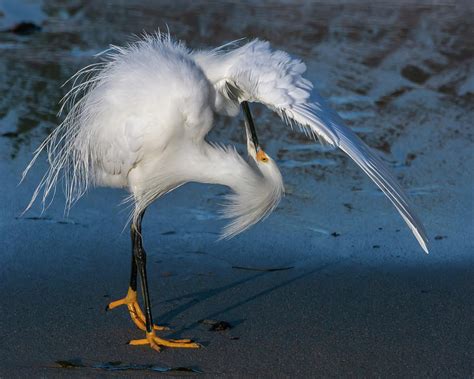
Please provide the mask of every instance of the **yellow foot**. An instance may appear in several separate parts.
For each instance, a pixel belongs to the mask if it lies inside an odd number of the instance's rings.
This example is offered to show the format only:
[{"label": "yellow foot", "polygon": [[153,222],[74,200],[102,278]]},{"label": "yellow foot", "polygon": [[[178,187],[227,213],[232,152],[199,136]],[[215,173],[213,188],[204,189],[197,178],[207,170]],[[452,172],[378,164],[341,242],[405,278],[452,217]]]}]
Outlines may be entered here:
[{"label": "yellow foot", "polygon": [[[122,305],[127,305],[128,310],[130,314],[132,320],[138,328],[144,331],[146,330],[146,324],[145,317],[137,301],[137,293],[129,287],[126,297],[122,299],[112,302],[106,307],[106,310],[110,310]],[[154,325],[152,329],[161,331],[165,330],[169,330],[169,327]]]},{"label": "yellow foot", "polygon": [[161,347],[180,348],[200,348],[201,345],[188,339],[169,339],[169,340],[157,337],[154,331],[147,333],[145,339],[132,340],[128,343],[131,345],[150,345],[150,347],[157,351],[161,351]]}]

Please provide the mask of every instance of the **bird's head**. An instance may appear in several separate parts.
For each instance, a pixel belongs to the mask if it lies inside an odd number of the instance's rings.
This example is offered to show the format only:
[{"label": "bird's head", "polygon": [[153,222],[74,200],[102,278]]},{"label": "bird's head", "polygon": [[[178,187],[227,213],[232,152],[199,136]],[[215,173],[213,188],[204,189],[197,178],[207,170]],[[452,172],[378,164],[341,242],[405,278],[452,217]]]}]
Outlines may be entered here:
[{"label": "bird's head", "polygon": [[230,224],[226,226],[221,237],[226,238],[236,235],[270,214],[277,205],[284,193],[284,188],[283,179],[276,163],[270,156],[266,154],[259,144],[254,125],[249,108],[244,105],[246,139],[248,156],[250,169],[239,181],[238,185],[234,188],[235,193],[229,197],[230,201],[230,205],[226,209],[224,213],[227,218],[235,218]]},{"label": "bird's head", "polygon": [[226,218],[233,218],[234,220],[224,228],[222,238],[228,238],[240,233],[264,218],[269,215],[278,204],[284,193],[284,188],[283,179],[275,161],[259,147],[255,147],[254,143],[247,132],[248,165],[246,165],[249,169],[241,179],[238,185],[234,189],[235,193],[229,196],[230,203],[226,208],[224,212]]},{"label": "bird's head", "polygon": [[263,180],[261,182],[262,191],[266,191],[273,194],[278,200],[274,200],[270,202],[278,202],[281,196],[284,191],[283,184],[283,180],[277,164],[260,146],[256,148],[252,142],[247,141],[248,149],[248,153],[251,165],[254,166],[261,175]]},{"label": "bird's head", "polygon": [[252,160],[259,168],[264,166],[266,164],[274,162],[265,152],[260,145],[256,146],[254,141],[252,139],[248,128],[246,124],[246,129],[247,149],[248,155]]},{"label": "bird's head", "polygon": [[247,104],[243,104],[243,108],[245,117],[245,126],[247,150],[250,161],[254,167],[258,169],[263,176],[269,179],[273,179],[279,181],[281,180],[281,175],[275,161],[263,150],[259,143],[254,122]]}]

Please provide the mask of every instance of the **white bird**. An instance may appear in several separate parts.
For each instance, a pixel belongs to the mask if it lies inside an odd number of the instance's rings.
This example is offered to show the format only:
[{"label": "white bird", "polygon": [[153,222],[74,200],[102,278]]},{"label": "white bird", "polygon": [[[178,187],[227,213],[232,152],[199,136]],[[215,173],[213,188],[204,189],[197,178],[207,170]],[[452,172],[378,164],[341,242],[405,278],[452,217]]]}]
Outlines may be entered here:
[{"label": "white bird", "polygon": [[[31,206],[41,191],[43,206],[54,192],[60,176],[64,178],[67,209],[91,186],[119,187],[128,189],[134,207],[131,222],[131,237],[133,242],[130,286],[126,297],[110,304],[109,309],[127,304],[132,319],[146,334],[144,339],[130,341],[132,345],[148,344],[158,351],[162,346],[196,348],[198,344],[190,340],[167,340],[156,335],[155,330],[165,329],[153,324],[146,274],[146,255],[142,244],[141,221],[146,208],[156,199],[188,182],[214,183],[228,186],[231,190],[223,215],[233,220],[223,231],[223,237],[232,237],[248,228],[269,214],[277,205],[284,191],[283,180],[275,161],[261,149],[248,103],[259,102],[276,112],[287,124],[299,126],[307,134],[344,151],[367,174],[392,202],[414,234],[424,251],[428,252],[426,234],[407,196],[384,164],[342,121],[338,115],[328,107],[309,81],[302,76],[306,69],[305,64],[282,51],[272,50],[268,42],[254,40],[248,43],[230,43],[212,50],[192,51],[166,34],[158,33],[152,36],[148,35],[124,47],[111,46],[102,56],[102,61],[83,68],[71,78],[73,86],[63,99],[62,109],[70,107],[64,120],[41,145],[24,173],[24,177],[42,151],[47,150],[50,167],[37,188],[27,209]],[[235,117],[239,112],[239,105],[243,108],[249,160],[244,160],[234,148],[207,142],[206,136],[213,126],[213,115],[220,114]],[[145,314],[140,309],[137,299],[137,269],[141,279]]]}]

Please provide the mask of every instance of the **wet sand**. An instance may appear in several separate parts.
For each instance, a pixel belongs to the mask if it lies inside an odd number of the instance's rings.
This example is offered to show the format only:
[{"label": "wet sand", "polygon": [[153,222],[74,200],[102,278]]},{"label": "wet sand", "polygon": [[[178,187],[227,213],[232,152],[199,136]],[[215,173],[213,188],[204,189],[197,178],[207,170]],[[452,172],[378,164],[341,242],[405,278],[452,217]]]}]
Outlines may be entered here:
[{"label": "wet sand", "polygon": [[[298,5],[246,6],[230,3],[212,7],[199,3],[183,12],[180,2],[161,4],[73,8],[61,12],[55,2],[44,2],[41,32],[28,36],[0,35],[0,69],[5,73],[0,80],[0,176],[3,182],[0,197],[0,290],[0,378],[23,377],[153,376],[153,368],[187,368],[195,371],[170,371],[166,375],[189,375],[247,377],[470,377],[474,374],[473,315],[474,308],[473,209],[473,51],[465,37],[473,9],[467,5],[339,6]],[[424,254],[390,203],[342,153],[325,151],[289,129],[263,108],[255,107],[257,124],[268,153],[279,160],[288,193],[272,217],[231,241],[216,242],[223,223],[217,214],[225,187],[189,184],[155,203],[145,217],[144,232],[155,321],[173,328],[163,336],[193,338],[205,345],[201,350],[166,350],[159,354],[145,347],[130,347],[125,342],[143,336],[132,324],[124,308],[105,313],[106,303],[124,296],[128,284],[130,244],[127,229],[123,232],[128,210],[119,204],[125,193],[104,188],[91,191],[64,218],[62,193],[43,214],[39,206],[19,217],[47,165],[43,159],[23,185],[16,185],[34,149],[55,122],[56,103],[64,92],[58,86],[76,69],[91,61],[89,56],[112,42],[123,41],[129,33],[163,26],[165,19],[178,36],[189,41],[190,48],[216,44],[247,35],[270,39],[274,45],[301,57],[308,63],[308,75],[344,118],[371,146],[376,147],[412,196],[431,239],[430,255]],[[241,120],[218,119],[211,138],[242,147]],[[199,320],[227,321],[233,328],[223,331],[212,331]],[[57,360],[81,367],[62,368]],[[120,23],[128,14],[130,23]]]}]

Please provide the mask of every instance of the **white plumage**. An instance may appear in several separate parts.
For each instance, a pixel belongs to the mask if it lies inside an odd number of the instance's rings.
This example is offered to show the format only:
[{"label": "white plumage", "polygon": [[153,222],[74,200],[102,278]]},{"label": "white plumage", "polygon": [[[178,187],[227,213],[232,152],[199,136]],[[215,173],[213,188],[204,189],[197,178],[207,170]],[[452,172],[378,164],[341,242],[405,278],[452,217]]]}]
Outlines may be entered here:
[{"label": "white plumage", "polygon": [[424,251],[428,252],[426,234],[407,197],[392,175],[381,161],[342,121],[326,104],[303,74],[307,66],[282,51],[273,51],[268,43],[257,40],[241,45],[234,43],[212,50],[189,51],[183,44],[172,41],[169,35],[157,34],[142,39],[125,47],[113,46],[102,55],[104,61],[86,67],[73,77],[73,87],[64,100],[64,107],[71,107],[64,121],[39,148],[24,174],[28,171],[42,150],[47,149],[50,167],[34,194],[29,207],[42,191],[44,204],[54,189],[60,176],[64,172],[67,207],[71,206],[91,185],[121,187],[129,189],[135,204],[134,219],[156,198],[187,182],[219,183],[233,189],[223,215],[233,219],[223,232],[224,238],[236,235],[269,214],[278,203],[283,193],[283,181],[275,163],[270,157],[264,161],[258,159],[247,128],[249,163],[232,148],[210,144],[204,139],[212,127],[214,113],[237,116],[240,102],[261,102],[279,114],[285,122],[298,125],[308,134],[347,153],[390,199],[411,229]]}]

